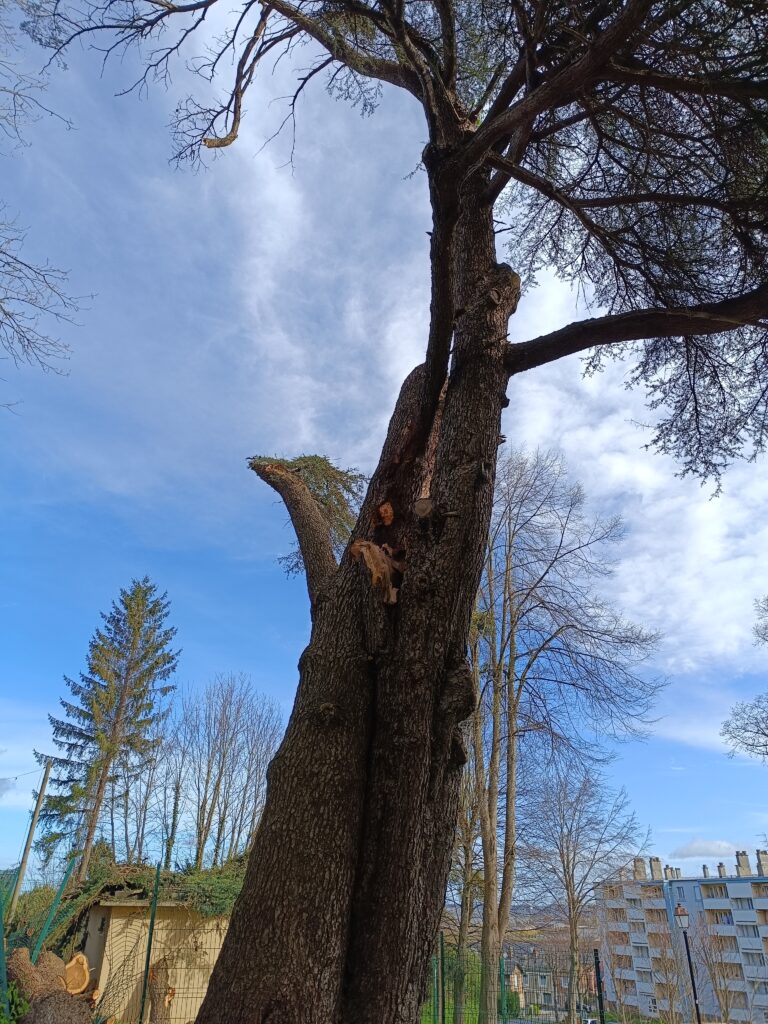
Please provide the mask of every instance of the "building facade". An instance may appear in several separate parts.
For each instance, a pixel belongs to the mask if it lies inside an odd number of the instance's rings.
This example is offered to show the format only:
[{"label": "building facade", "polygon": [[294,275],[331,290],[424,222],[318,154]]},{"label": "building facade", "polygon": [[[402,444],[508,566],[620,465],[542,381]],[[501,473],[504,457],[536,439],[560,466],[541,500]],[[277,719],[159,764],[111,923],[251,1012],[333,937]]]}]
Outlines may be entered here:
[{"label": "building facade", "polygon": [[676,926],[675,909],[680,904],[689,916],[688,934],[702,1017],[707,1020],[739,1024],[768,1024],[768,852],[758,849],[755,872],[745,851],[737,852],[736,874],[729,874],[721,863],[713,876],[705,865],[699,877],[683,878],[678,868],[662,867],[658,858],[636,859],[631,875],[604,883],[601,894],[602,955],[606,994],[609,1004],[642,1018],[663,1018],[667,1024],[685,1024],[695,1019],[687,964],[681,929]]}]

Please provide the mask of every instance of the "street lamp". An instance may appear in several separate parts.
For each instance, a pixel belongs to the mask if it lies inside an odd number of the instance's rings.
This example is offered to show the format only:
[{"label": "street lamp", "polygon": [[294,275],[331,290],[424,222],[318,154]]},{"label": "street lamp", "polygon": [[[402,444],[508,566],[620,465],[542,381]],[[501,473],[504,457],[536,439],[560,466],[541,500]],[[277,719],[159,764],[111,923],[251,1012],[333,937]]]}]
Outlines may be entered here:
[{"label": "street lamp", "polygon": [[677,927],[682,930],[690,976],[692,991],[696,1014],[697,1024],[701,1024],[701,1016],[693,966],[692,961],[688,936],[689,915],[684,906],[678,903],[675,909],[674,914]]}]

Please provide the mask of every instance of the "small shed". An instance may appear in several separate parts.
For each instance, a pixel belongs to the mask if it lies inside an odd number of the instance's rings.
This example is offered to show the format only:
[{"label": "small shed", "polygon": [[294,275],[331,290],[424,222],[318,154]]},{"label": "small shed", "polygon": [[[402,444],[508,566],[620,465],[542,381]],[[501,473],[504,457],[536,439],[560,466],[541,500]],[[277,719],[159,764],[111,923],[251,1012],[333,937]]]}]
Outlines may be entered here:
[{"label": "small shed", "polygon": [[[187,1024],[194,1021],[207,989],[209,979],[223,942],[228,924],[228,918],[204,916],[196,910],[176,901],[166,900],[157,904],[147,989],[142,1020],[170,1024]],[[150,922],[150,901],[145,899],[105,898],[93,904],[89,911],[83,948],[99,993],[97,1008],[101,1017],[119,1024],[136,1024],[140,1019]]]}]

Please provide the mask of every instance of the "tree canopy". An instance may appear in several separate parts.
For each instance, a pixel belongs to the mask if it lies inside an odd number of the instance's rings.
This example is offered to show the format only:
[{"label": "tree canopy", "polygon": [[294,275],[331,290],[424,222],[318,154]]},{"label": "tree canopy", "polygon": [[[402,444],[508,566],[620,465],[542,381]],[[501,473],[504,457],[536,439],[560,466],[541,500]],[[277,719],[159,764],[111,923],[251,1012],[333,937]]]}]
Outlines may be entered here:
[{"label": "tree canopy", "polygon": [[[202,151],[229,146],[237,137],[249,90],[263,65],[307,43],[289,113],[312,79],[324,75],[328,89],[368,108],[374,105],[383,84],[402,88],[424,107],[432,147],[446,155],[444,203],[457,196],[477,168],[491,169],[487,190],[521,277],[529,286],[542,266],[552,267],[609,315],[510,346],[508,358],[513,372],[592,347],[592,366],[598,366],[607,345],[633,348],[633,381],[644,385],[658,417],[654,443],[681,460],[684,469],[714,476],[743,449],[751,456],[766,446],[767,357],[768,93],[768,7],[763,0],[628,0],[621,6],[600,0],[576,5],[559,0],[367,0],[244,0],[231,15],[221,37],[211,41],[205,22],[221,0],[161,4],[150,0],[35,0],[27,26],[37,39],[60,48],[83,35],[99,35],[96,45],[111,53],[139,43],[146,60],[142,80],[165,79],[182,53],[207,84],[203,98],[191,98],[178,108],[175,125],[178,158],[197,161]],[[450,331],[449,313],[431,333]],[[433,238],[434,273],[441,269]]]}]

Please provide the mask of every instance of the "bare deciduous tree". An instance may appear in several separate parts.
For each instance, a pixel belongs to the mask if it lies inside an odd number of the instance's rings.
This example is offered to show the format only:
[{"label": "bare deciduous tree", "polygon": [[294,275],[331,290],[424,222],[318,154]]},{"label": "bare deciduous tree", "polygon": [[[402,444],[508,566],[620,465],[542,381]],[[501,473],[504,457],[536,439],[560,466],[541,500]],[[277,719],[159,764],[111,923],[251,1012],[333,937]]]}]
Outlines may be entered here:
[{"label": "bare deciduous tree", "polygon": [[629,806],[626,791],[610,792],[596,771],[585,766],[582,761],[569,756],[552,764],[542,776],[538,789],[531,797],[526,813],[524,857],[527,875],[526,885],[530,892],[538,893],[559,909],[568,928],[570,961],[568,993],[568,1019],[571,1024],[578,1024],[579,1016],[577,1009],[580,959],[579,929],[586,911],[595,900],[599,884],[628,865],[648,840]]},{"label": "bare deciduous tree", "polygon": [[[65,291],[65,273],[48,265],[32,262],[23,253],[24,232],[10,215],[5,204],[0,200],[0,348],[14,364],[29,363],[52,369],[68,352],[67,346],[47,331],[50,321],[70,321],[77,304]],[[0,0],[0,145],[5,144],[0,152],[5,157],[14,146],[23,144],[23,128],[40,113],[52,113],[40,99],[45,83],[41,77],[28,74],[21,67],[18,38],[15,25],[21,10],[12,0]]]},{"label": "bare deciduous tree", "polygon": [[[245,0],[232,12],[217,0],[176,3],[151,0],[38,0],[32,31],[55,47],[97,32],[102,50],[140,45],[148,77],[164,78],[181,49],[206,80],[226,78],[218,98],[182,104],[177,121],[180,156],[192,158],[234,142],[256,74],[275,57],[300,50],[304,58],[294,101],[313,79],[326,74],[332,90],[371,108],[380,88],[397,88],[423,111],[427,140],[422,159],[431,206],[430,320],[423,361],[405,380],[346,555],[336,562],[328,522],[302,480],[264,460],[253,468],[284,498],[299,536],[313,612],[312,638],[301,660],[296,705],[271,773],[267,799],[241,894],[199,1018],[200,1024],[218,1023],[224,1004],[231,1024],[358,1024],[415,1021],[425,986],[449,869],[464,749],[458,725],[474,707],[466,644],[485,557],[502,412],[510,379],[567,355],[592,350],[592,368],[611,353],[631,359],[630,381],[646,387],[656,418],[655,445],[678,458],[684,471],[717,476],[736,452],[762,452],[768,439],[768,272],[768,154],[763,127],[768,97],[768,9],[762,0],[733,5],[706,0],[631,0],[574,4],[567,0]],[[529,284],[544,263],[592,298],[604,313],[527,340],[506,340],[524,276]],[[215,18],[216,42],[206,35],[199,62],[188,51]],[[515,269],[498,259],[497,232],[509,241]]]},{"label": "bare deciduous tree", "polygon": [[[174,767],[175,785],[183,777],[186,797],[183,815],[192,825],[192,863],[197,870],[206,865],[218,865],[247,848],[261,814],[266,783],[266,769],[278,743],[281,723],[275,706],[262,696],[254,693],[249,678],[243,674],[216,675],[201,695],[189,693],[184,696],[178,740],[182,745],[184,763],[177,762]],[[166,834],[170,837],[172,821]]]},{"label": "bare deciduous tree", "polygon": [[636,670],[653,649],[657,636],[627,621],[599,595],[599,586],[612,574],[614,550],[624,535],[621,520],[589,517],[582,489],[569,480],[561,459],[552,453],[512,453],[500,461],[486,563],[469,644],[478,704],[473,720],[474,791],[481,834],[484,888],[483,899],[481,1011],[480,1024],[497,1020],[498,960],[509,924],[515,876],[517,837],[516,808],[521,736],[529,736],[529,754],[535,761],[562,746],[595,759],[595,736],[637,734],[645,723],[659,685]]},{"label": "bare deciduous tree", "polygon": [[[736,991],[741,989],[744,978],[743,964],[737,962],[734,954],[738,955],[738,947],[733,936],[721,935],[716,933],[706,920],[704,914],[699,914],[690,933],[693,960],[697,969],[696,973],[707,979],[718,1007],[720,1015],[719,1019],[725,1024],[731,1024],[734,1018],[733,1012],[737,1007]],[[761,979],[768,979],[768,970],[764,966],[760,972]],[[697,986],[702,987],[701,980],[697,980]],[[764,955],[760,951],[759,955],[764,961]]]}]

